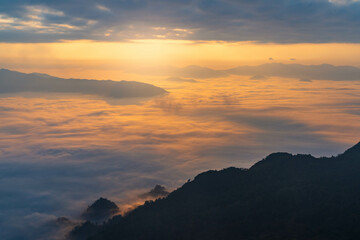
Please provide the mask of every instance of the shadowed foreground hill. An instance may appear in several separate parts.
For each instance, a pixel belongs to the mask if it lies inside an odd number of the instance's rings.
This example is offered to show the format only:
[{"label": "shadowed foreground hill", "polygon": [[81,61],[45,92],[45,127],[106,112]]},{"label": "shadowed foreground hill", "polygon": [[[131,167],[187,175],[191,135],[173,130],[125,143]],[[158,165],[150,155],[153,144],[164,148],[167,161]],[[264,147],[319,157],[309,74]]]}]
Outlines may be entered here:
[{"label": "shadowed foreground hill", "polygon": [[129,81],[94,80],[78,79],[67,79],[59,78],[43,74],[35,73],[27,74],[4,69],[0,69],[0,93],[36,92],[53,93],[77,93],[95,95],[103,97],[121,98],[132,97],[151,97],[166,93],[164,89],[148,84],[139,82]]},{"label": "shadowed foreground hill", "polygon": [[125,216],[117,216],[102,226],[85,226],[94,230],[88,239],[94,240],[149,239],[206,239],[223,240],[236,239],[335,239],[360,239],[360,143],[339,156],[328,158],[316,158],[309,155],[293,155],[286,153],[276,153],[272,154],[249,169],[228,168],[221,171],[210,171],[203,173],[173,192],[166,198],[147,203],[139,207]]}]

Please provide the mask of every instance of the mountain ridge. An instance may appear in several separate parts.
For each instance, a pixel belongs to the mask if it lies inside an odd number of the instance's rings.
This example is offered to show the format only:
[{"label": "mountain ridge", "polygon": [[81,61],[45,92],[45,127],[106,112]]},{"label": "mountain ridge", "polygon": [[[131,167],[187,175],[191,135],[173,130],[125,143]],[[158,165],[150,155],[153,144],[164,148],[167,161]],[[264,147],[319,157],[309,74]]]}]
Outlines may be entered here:
[{"label": "mountain ridge", "polygon": [[243,169],[231,167],[221,170],[212,170],[201,173],[193,179],[171,193],[165,198],[147,202],[126,215],[115,217],[102,226],[93,226],[98,229],[84,239],[96,240],[127,239],[177,239],[181,240],[194,239],[293,239],[356,239],[360,234],[360,182],[360,143],[341,154],[335,157],[324,157],[318,158],[305,154],[274,153],[255,164],[250,169]]},{"label": "mountain ridge", "polygon": [[153,97],[159,95],[166,94],[168,91],[150,84],[139,82],[121,80],[123,81],[103,80],[84,79],[68,78],[68,79],[50,76],[50,75],[39,73],[23,73],[6,69],[0,69],[0,93],[38,92],[61,93],[76,93],[93,95],[97,95],[102,97],[121,98],[146,97]]}]

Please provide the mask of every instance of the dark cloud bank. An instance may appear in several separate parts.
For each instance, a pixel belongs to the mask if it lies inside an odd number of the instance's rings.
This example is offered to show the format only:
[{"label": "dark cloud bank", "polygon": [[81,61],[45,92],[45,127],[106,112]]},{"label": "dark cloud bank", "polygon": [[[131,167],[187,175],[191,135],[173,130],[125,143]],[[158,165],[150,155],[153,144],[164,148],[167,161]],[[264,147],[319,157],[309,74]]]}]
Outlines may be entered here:
[{"label": "dark cloud bank", "polygon": [[[0,24],[0,42],[47,42],[63,40],[86,39],[112,41],[142,38],[157,38],[203,40],[247,41],[287,43],[309,42],[313,43],[346,42],[358,43],[360,38],[360,31],[358,27],[360,23],[360,3],[356,1],[300,0],[295,1],[279,0],[243,0],[239,1],[229,0],[175,0],[171,1],[159,0],[154,1],[142,0],[129,0],[125,1],[109,0],[102,1],[90,0],[63,1],[47,0],[20,0],[16,1],[8,0],[2,0],[0,8],[0,18],[4,19]],[[36,27],[25,23],[30,21],[34,22]]]}]

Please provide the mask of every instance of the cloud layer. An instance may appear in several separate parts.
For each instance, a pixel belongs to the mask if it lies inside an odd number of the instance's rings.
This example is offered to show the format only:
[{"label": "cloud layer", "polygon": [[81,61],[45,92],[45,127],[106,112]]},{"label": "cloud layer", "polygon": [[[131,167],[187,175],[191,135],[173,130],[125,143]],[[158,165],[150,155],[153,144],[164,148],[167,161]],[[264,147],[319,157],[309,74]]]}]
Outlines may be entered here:
[{"label": "cloud layer", "polygon": [[[253,80],[246,76],[234,76],[224,72],[216,73],[223,80],[209,78],[215,70],[201,68],[193,74],[199,82],[183,84],[171,90],[170,94],[135,105],[110,105],[102,100],[71,96],[56,97],[52,94],[46,98],[35,94],[30,97],[0,93],[0,190],[3,196],[0,200],[0,230],[0,239],[53,239],[46,235],[56,230],[52,225],[57,217],[65,216],[77,219],[88,204],[100,197],[105,197],[117,202],[123,211],[139,202],[139,195],[158,184],[165,185],[170,191],[201,171],[232,166],[248,167],[271,152],[284,151],[295,153],[310,153],[318,156],[336,154],[357,142],[360,133],[358,126],[360,117],[359,86],[357,81],[325,81],[302,82],[297,79],[281,79],[273,77],[265,80]],[[190,74],[196,67],[185,68],[186,76]]]},{"label": "cloud layer", "polygon": [[214,0],[208,1],[200,0],[172,1],[158,0],[154,1],[140,0],[129,0],[119,1],[113,0],[97,1],[93,0],[59,1],[36,0],[32,1],[20,0],[16,1],[4,0],[0,7],[0,39],[4,42],[45,42],[58,41],[62,39],[89,39],[107,41],[115,41],[133,39],[176,39],[272,42],[283,43],[294,43],[309,42],[313,43],[342,42],[358,43],[360,38],[360,31],[358,27],[360,23],[359,11],[360,5],[359,1],[341,0],[299,0],[295,1],[279,0],[270,1],[264,0],[243,0],[239,1],[229,0]]}]

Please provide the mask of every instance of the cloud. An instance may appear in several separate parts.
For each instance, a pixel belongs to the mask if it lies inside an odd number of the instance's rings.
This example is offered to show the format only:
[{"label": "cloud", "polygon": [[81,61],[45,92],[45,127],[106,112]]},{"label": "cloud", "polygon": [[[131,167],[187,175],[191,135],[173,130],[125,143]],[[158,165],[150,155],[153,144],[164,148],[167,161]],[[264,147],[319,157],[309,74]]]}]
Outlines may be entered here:
[{"label": "cloud", "polygon": [[334,4],[337,4],[342,5],[349,4],[360,1],[358,0],[330,0],[328,1]]},{"label": "cloud", "polygon": [[250,78],[252,80],[264,80],[268,79],[266,76],[262,75],[255,75]]},{"label": "cloud", "polygon": [[190,78],[184,78],[174,77],[170,77],[166,79],[167,81],[178,82],[186,82],[195,83],[198,82],[194,79]]},{"label": "cloud", "polygon": [[299,81],[304,82],[312,82],[312,80],[307,78],[302,78],[300,79],[299,80]]},{"label": "cloud", "polygon": [[27,124],[13,124],[9,123],[11,124],[4,125],[0,127],[0,133],[2,133],[10,135],[20,135],[27,131],[31,130],[32,126]]},{"label": "cloud", "polygon": [[[341,151],[337,144],[329,140],[319,132],[325,128],[322,125],[312,126],[290,118],[277,116],[277,114],[273,114],[269,115],[269,112],[284,112],[292,111],[289,109],[278,110],[274,109],[267,109],[252,110],[242,109],[241,111],[235,112],[231,111],[231,109],[217,109],[217,113],[223,120],[240,125],[246,125],[251,129],[257,129],[248,136],[264,147],[259,151],[270,152],[274,152],[281,151],[281,148],[291,149],[289,151],[294,153],[298,153],[298,147],[301,146],[301,152],[314,152],[314,150],[318,152],[317,154],[324,155],[329,154],[329,149],[333,148],[338,149],[337,151]],[[212,156],[227,154],[227,153],[231,156],[242,154],[256,154],[256,146],[253,150],[252,146],[244,147],[245,151],[239,151],[242,147],[237,144],[228,144],[230,145],[210,148],[201,153],[207,156],[214,155]],[[206,117],[211,117],[211,112],[214,112],[214,109],[207,109],[205,108],[196,113]],[[332,152],[336,155],[336,151]]]},{"label": "cloud", "polygon": [[62,35],[69,35],[75,32],[84,30],[87,27],[95,23],[95,21],[87,20],[79,18],[71,20],[65,15],[63,11],[56,10],[42,5],[28,5],[22,7],[23,11],[23,15],[10,16],[6,13],[0,13],[0,32],[7,32],[11,34],[11,32],[18,33],[24,33],[25,40],[27,35],[31,40],[31,36],[54,35],[54,39]]},{"label": "cloud", "polygon": [[14,1],[4,0],[0,7],[0,39],[4,42],[45,42],[58,41],[64,39],[88,39],[106,41],[115,41],[133,39],[165,39],[212,40],[235,41],[247,41],[289,43],[309,42],[313,43],[336,42],[349,42],[358,43],[360,38],[360,31],[358,27],[360,20],[358,16],[360,5],[359,1],[343,0],[302,0],[294,1],[278,0],[228,1],[224,0],[204,1],[189,0],[183,1],[178,0],[172,1],[158,0],[154,1],[144,0],[134,0],[122,1],[110,0],[102,1],[101,6],[97,0],[55,1],[35,0],[30,2],[25,0]]},{"label": "cloud", "polygon": [[6,214],[0,214],[0,220],[6,221],[5,227],[6,231],[2,231],[0,235],[2,239],[30,239],[45,240],[49,239],[54,240],[64,240],[66,235],[75,225],[70,222],[60,222],[56,216],[44,213],[34,212],[24,216],[20,216],[15,212],[9,212],[5,210],[4,213]]},{"label": "cloud", "polygon": [[[173,81],[176,80],[182,80],[187,79],[191,81],[193,79],[220,78],[230,76],[227,72],[223,70],[218,70],[207,67],[202,66],[192,65],[184,67],[162,66],[161,67],[157,66],[143,66],[141,65],[127,69],[127,71],[133,73],[146,75],[165,76],[169,77],[169,79]],[[171,77],[176,76],[178,77]]]},{"label": "cloud", "polygon": [[[0,239],[53,239],[46,234],[57,236],[47,222],[62,216],[76,219],[89,203],[100,197],[110,198],[125,210],[139,200],[139,195],[159,184],[174,189],[188,179],[209,168],[218,169],[230,166],[247,167],[273,151],[284,151],[308,153],[323,155],[335,154],[345,149],[346,141],[353,141],[358,135],[358,120],[356,115],[346,116],[348,109],[356,113],[359,103],[357,94],[347,96],[359,87],[356,82],[327,82],[328,87],[316,92],[326,97],[334,95],[334,102],[325,104],[313,95],[309,97],[306,92],[296,92],[291,90],[285,79],[276,80],[285,83],[274,86],[271,78],[264,83],[257,81],[238,82],[237,78],[231,77],[219,83],[218,79],[205,79],[212,76],[229,76],[228,71],[197,67],[191,67],[192,72],[187,68],[173,68],[173,72],[198,75],[204,78],[196,84],[187,84],[186,94],[180,91],[145,102],[141,105],[110,105],[101,100],[89,98],[43,98],[36,93],[37,98],[27,98],[10,95],[1,95],[0,108],[0,190],[2,194],[0,203]],[[333,119],[342,119],[334,124]],[[333,138],[340,135],[345,138]],[[168,76],[183,76],[172,74]],[[299,103],[305,104],[300,108]]]},{"label": "cloud", "polygon": [[97,8],[102,11],[109,12],[111,12],[111,10],[107,7],[103,5],[98,4],[97,6],[96,4],[96,8]]},{"label": "cloud", "polygon": [[182,68],[174,69],[174,72],[184,77],[193,78],[214,78],[225,77],[229,75],[226,72],[212,69],[207,67],[204,67],[192,65]]},{"label": "cloud", "polygon": [[[1,157],[0,169],[4,174],[0,176],[1,181],[0,188],[4,196],[0,201],[0,226],[2,230],[0,234],[0,239],[49,239],[54,240],[61,237],[54,233],[64,229],[51,225],[58,217],[66,216],[74,219],[78,219],[83,209],[95,199],[101,196],[119,199],[113,195],[123,196],[119,204],[126,203],[126,196],[120,193],[132,188],[136,189],[151,181],[145,176],[154,170],[160,171],[161,167],[152,160],[154,156],[145,155],[137,157],[113,151],[76,149],[47,149],[43,150],[39,149],[37,154],[27,154],[21,163],[18,155],[16,162],[5,162]],[[140,159],[147,159],[148,163]],[[161,182],[161,180],[154,180],[154,182]],[[38,163],[32,159],[37,158]]]}]

